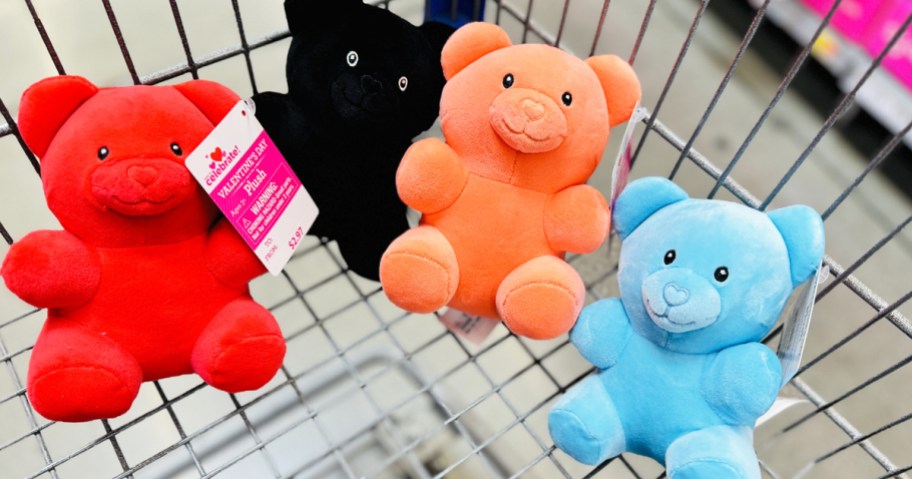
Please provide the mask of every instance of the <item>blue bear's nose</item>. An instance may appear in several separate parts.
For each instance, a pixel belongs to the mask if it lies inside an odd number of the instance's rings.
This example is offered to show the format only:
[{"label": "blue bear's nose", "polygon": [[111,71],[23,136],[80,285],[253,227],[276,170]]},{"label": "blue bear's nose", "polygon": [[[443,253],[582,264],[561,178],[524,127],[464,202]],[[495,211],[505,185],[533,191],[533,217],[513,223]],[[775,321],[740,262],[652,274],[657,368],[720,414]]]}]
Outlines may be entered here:
[{"label": "blue bear's nose", "polygon": [[680,287],[674,283],[668,283],[663,290],[663,297],[667,304],[671,306],[678,306],[686,303],[689,299],[690,295],[687,289]]}]

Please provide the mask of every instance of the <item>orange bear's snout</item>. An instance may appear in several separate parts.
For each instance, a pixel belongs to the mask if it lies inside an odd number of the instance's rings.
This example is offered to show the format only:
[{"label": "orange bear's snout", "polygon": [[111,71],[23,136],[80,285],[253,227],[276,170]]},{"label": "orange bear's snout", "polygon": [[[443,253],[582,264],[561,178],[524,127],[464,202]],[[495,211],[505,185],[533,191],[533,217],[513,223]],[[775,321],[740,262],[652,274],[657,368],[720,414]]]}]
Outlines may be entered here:
[{"label": "orange bear's snout", "polygon": [[189,173],[183,165],[173,160],[150,158],[133,158],[99,164],[90,178],[91,190],[94,199],[103,206],[124,215],[131,216],[152,216],[164,213],[176,207],[184,201],[194,189],[194,183]]},{"label": "orange bear's snout", "polygon": [[523,153],[541,153],[551,151],[559,147],[564,141],[568,133],[567,119],[558,104],[549,97],[535,90],[526,88],[513,88],[500,93],[494,100],[489,109],[489,118],[492,127],[502,141],[512,148]]}]

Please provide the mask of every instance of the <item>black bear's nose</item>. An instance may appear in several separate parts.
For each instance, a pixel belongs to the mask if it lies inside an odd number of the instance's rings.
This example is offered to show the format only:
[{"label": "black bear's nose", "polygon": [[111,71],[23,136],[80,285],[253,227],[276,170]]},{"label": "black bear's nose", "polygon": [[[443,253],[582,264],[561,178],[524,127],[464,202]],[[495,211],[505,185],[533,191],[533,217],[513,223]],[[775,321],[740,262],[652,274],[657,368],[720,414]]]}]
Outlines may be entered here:
[{"label": "black bear's nose", "polygon": [[367,75],[363,75],[361,78],[361,85],[364,92],[370,94],[379,93],[382,89],[382,83],[374,78],[373,76]]}]

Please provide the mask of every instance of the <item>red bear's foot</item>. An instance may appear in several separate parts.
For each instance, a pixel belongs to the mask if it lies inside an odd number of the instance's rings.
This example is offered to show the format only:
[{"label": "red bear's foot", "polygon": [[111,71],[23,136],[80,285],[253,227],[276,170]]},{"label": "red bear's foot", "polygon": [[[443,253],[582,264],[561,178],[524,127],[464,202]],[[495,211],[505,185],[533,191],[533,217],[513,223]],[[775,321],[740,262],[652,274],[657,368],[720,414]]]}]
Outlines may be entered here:
[{"label": "red bear's foot", "polygon": [[418,313],[429,313],[437,310],[444,306],[452,299],[458,285],[459,273],[456,257],[452,247],[442,233],[432,226],[420,226],[405,233],[394,241],[383,255],[380,265],[380,277],[384,290],[391,301],[402,309]]},{"label": "red bear's foot", "polygon": [[139,364],[125,349],[105,337],[57,322],[45,326],[34,348],[29,367],[27,393],[34,409],[47,419],[69,422],[77,422],[116,417],[126,412],[130,407],[138,392],[143,376]]},{"label": "red bear's foot", "polygon": [[496,297],[496,303],[499,314],[508,328],[516,334],[534,339],[551,339],[567,332],[571,329],[583,307],[585,288],[579,276],[571,266],[564,261],[555,257],[546,256],[533,259],[513,270],[499,286]]},{"label": "red bear's foot", "polygon": [[213,319],[200,336],[192,352],[191,363],[194,370],[209,384],[219,389],[229,392],[238,392],[252,390],[262,387],[275,375],[282,363],[286,349],[285,341],[275,319],[269,311],[251,300],[237,300],[227,305]]}]

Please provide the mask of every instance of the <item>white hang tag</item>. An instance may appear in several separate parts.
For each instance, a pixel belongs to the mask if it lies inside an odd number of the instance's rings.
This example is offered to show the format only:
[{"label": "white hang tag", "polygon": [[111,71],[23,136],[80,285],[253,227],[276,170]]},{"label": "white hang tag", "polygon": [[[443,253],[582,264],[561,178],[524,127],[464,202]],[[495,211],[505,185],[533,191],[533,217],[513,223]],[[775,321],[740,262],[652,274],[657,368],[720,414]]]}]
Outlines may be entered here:
[{"label": "white hang tag", "polygon": [[241,100],[187,158],[185,163],[187,168],[266,267],[272,275],[278,275],[317,217],[317,207],[271,139],[255,117],[255,106],[252,100]]},{"label": "white hang tag", "polygon": [[805,344],[809,331],[812,314],[819,285],[825,281],[829,274],[829,269],[822,264],[811,279],[804,284],[799,291],[799,295],[784,321],[780,340],[777,350],[777,354],[782,366],[782,386],[793,378],[799,368]]},{"label": "white hang tag", "polygon": [[451,331],[458,336],[467,340],[477,345],[482,343],[491,333],[500,322],[499,320],[476,316],[471,316],[459,310],[452,308],[448,308],[444,313],[439,316],[439,320]]},{"label": "white hang tag", "polygon": [[809,401],[805,399],[782,397],[777,397],[774,403],[766,413],[756,420],[755,427],[759,427],[773,418],[794,406],[800,404],[809,403]]},{"label": "white hang tag", "polygon": [[638,101],[631,117],[628,121],[622,139],[613,167],[610,199],[609,206],[613,210],[616,200],[628,183],[632,159],[632,140],[636,127],[647,115],[646,109],[641,108]]}]

